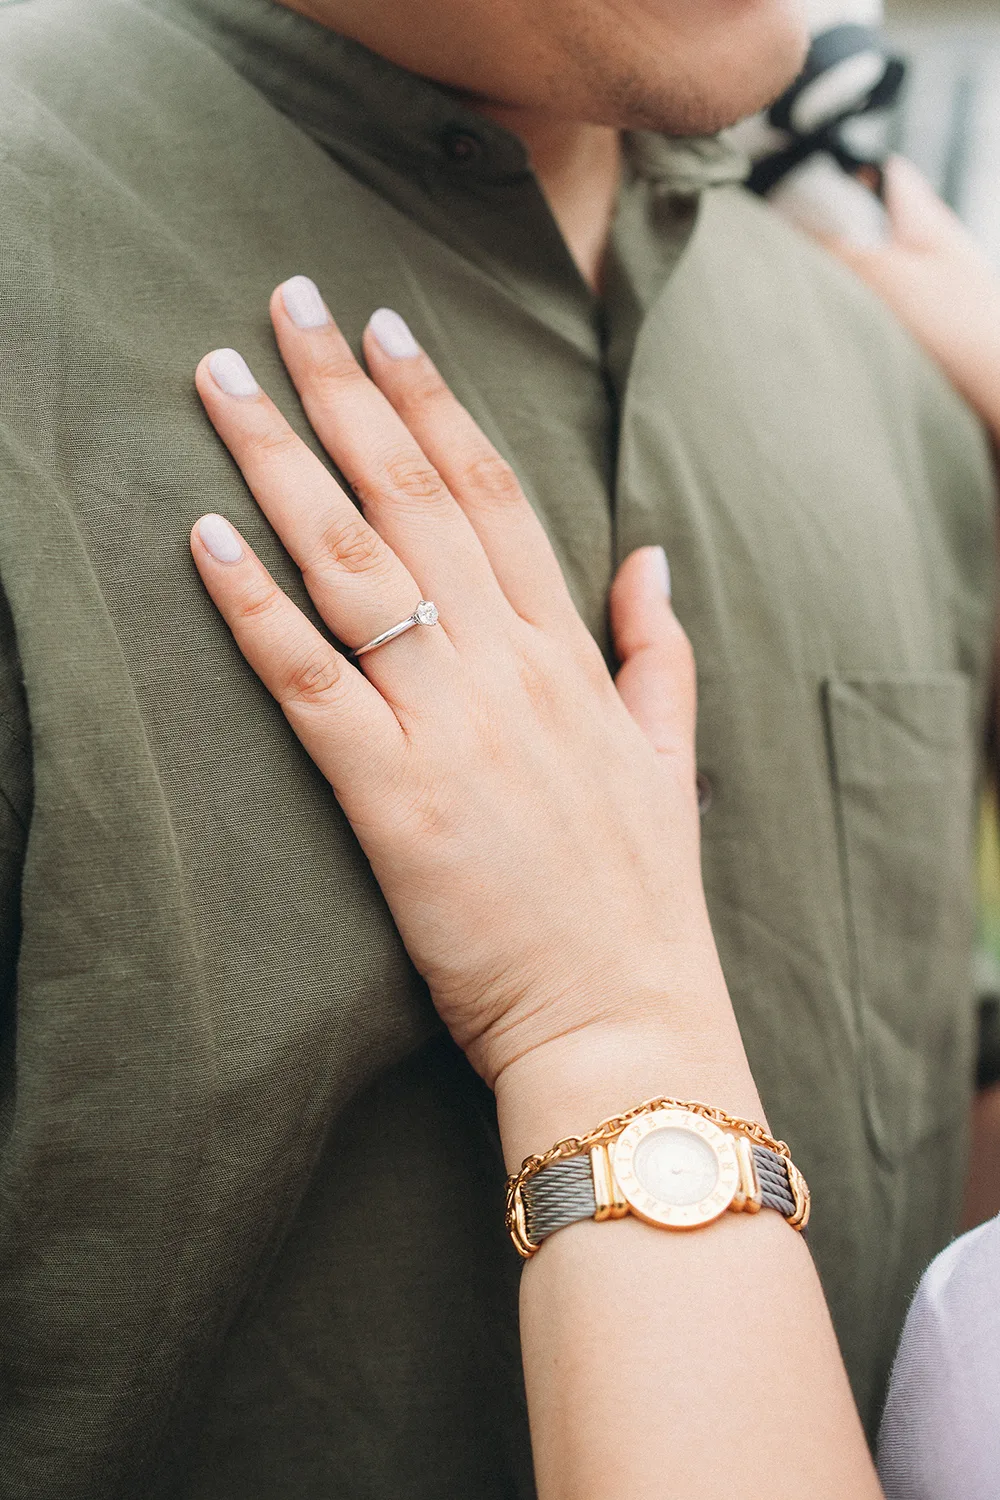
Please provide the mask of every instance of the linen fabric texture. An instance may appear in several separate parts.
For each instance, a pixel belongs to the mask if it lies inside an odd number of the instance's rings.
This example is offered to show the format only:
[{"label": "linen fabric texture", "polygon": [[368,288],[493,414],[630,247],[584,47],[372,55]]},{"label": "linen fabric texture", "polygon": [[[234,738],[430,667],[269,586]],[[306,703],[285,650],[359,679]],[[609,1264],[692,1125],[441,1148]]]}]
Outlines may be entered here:
[{"label": "linen fabric texture", "polygon": [[0,995],[0,1488],[6,1500],[300,1500],[531,1496],[532,1479],[516,1320],[518,1264],[502,1229],[503,1169],[491,1096],[446,1039],[337,803],[231,641],[189,562],[188,531],[201,512],[224,512],[300,605],[301,583],[199,408],[191,372],[207,349],[233,345],[314,449],[266,318],[270,290],[297,272],[313,276],[354,346],[375,307],[395,307],[517,473],[545,523],[584,619],[607,650],[606,595],[616,564],[639,544],[665,545],[701,676],[700,766],[714,788],[703,853],[709,904],[737,1012],[773,1129],[788,1140],[815,1193],[811,1239],[859,1403],[874,1428],[910,1287],[955,1229],[978,1022],[971,978],[971,837],[993,623],[993,483],[985,436],[949,387],[863,287],[734,185],[735,164],[717,144],[633,137],[602,299],[581,282],[517,141],[440,91],[266,0],[28,0],[0,7]]}]

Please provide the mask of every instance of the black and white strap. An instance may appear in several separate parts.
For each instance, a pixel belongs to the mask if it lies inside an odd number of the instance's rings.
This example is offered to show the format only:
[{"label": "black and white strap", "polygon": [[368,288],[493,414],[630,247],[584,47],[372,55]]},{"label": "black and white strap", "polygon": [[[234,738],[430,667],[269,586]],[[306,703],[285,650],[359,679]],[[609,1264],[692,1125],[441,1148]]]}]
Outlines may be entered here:
[{"label": "black and white strap", "polygon": [[767,116],[768,125],[784,134],[785,144],[756,162],[746,183],[753,191],[765,197],[791,172],[816,153],[828,153],[851,175],[863,167],[881,168],[881,154],[859,149],[851,131],[858,122],[890,109],[897,100],[906,76],[906,65],[879,31],[859,24],[843,24],[815,36],[802,74],[771,108]]}]

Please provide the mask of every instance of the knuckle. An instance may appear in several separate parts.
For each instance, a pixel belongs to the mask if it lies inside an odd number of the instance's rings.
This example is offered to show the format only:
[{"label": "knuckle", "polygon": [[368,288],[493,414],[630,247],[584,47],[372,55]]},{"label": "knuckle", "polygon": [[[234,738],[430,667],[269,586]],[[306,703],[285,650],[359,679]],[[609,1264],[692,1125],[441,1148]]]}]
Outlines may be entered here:
[{"label": "knuckle", "polygon": [[304,571],[308,574],[331,566],[350,573],[370,573],[386,567],[387,550],[382,540],[359,514],[339,517],[327,526],[321,538],[318,556]]},{"label": "knuckle", "polygon": [[553,663],[545,652],[527,651],[520,656],[517,667],[520,687],[534,709],[540,710],[550,703],[556,691],[557,675],[553,668]]},{"label": "knuckle", "polygon": [[257,623],[281,612],[286,598],[276,584],[269,581],[253,588],[241,599],[237,611],[239,619],[245,622]]},{"label": "knuckle", "polygon": [[642,649],[645,660],[663,676],[674,678],[685,676],[694,669],[694,654],[686,637],[679,630],[675,635],[649,641]]},{"label": "knuckle", "polygon": [[328,706],[332,700],[339,696],[343,676],[339,658],[333,650],[326,651],[318,649],[291,665],[283,694],[283,701],[286,706],[311,708]]},{"label": "knuckle", "polygon": [[672,616],[672,622],[667,650],[673,661],[675,669],[686,675],[694,675],[696,668],[696,663],[694,649],[688,636],[676,618]]},{"label": "knuckle", "polygon": [[477,456],[463,468],[460,485],[462,492],[476,495],[492,506],[504,508],[525,503],[521,486],[511,466],[495,452],[488,452]]},{"label": "knuckle", "polygon": [[412,500],[421,504],[441,499],[446,491],[439,475],[421,454],[397,451],[388,455],[383,464],[385,479],[388,489],[394,497]]},{"label": "knuckle", "polygon": [[255,458],[266,463],[283,462],[299,448],[300,441],[294,432],[283,426],[266,427],[248,437],[248,445]]},{"label": "knuckle", "polygon": [[400,837],[424,843],[428,839],[448,839],[456,834],[456,818],[442,787],[431,777],[423,780],[416,785],[396,785],[391,791],[396,827]]},{"label": "knuckle", "polygon": [[684,672],[685,665],[683,655],[675,645],[671,646],[664,643],[656,642],[644,647],[644,660],[657,676],[673,681]]},{"label": "knuckle", "polygon": [[348,350],[334,347],[317,353],[312,360],[308,375],[309,384],[322,403],[326,404],[328,399],[337,399],[346,388],[364,381],[363,372]]},{"label": "knuckle", "polygon": [[401,390],[398,395],[398,410],[416,411],[446,401],[452,406],[456,405],[454,397],[438,372],[433,367],[427,368],[423,361],[417,361],[417,365],[407,382],[405,389]]},{"label": "knuckle", "polygon": [[678,628],[669,639],[653,642],[644,648],[647,665],[653,675],[653,680],[659,680],[662,690],[685,699],[694,696],[697,678],[694,651],[682,630]]}]

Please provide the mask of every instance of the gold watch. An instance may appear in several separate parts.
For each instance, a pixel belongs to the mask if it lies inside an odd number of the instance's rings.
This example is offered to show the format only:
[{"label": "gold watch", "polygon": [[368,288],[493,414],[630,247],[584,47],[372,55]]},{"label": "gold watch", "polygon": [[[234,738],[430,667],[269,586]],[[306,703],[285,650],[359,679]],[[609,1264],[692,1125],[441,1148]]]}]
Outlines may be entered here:
[{"label": "gold watch", "polygon": [[562,1140],[543,1154],[526,1158],[519,1172],[508,1178],[506,1224],[519,1254],[528,1259],[551,1233],[583,1219],[608,1220],[633,1215],[659,1228],[693,1230],[715,1221],[726,1211],[756,1213],[765,1207],[778,1211],[796,1231],[806,1229],[811,1199],[805,1179],[793,1164],[788,1145],[769,1136],[758,1123],[740,1119],[701,1103],[659,1097],[603,1122],[587,1135]]}]

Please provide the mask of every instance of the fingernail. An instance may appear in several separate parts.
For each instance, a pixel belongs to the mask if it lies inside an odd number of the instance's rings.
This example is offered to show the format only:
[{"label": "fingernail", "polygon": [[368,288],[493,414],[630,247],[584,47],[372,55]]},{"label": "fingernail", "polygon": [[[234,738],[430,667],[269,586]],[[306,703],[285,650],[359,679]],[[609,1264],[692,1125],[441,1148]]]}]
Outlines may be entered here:
[{"label": "fingernail", "polygon": [[369,327],[380,346],[386,354],[395,359],[407,359],[416,357],[420,352],[420,348],[403,318],[393,310],[386,308],[380,308],[370,318]]},{"label": "fingernail", "polygon": [[668,559],[663,546],[649,548],[651,555],[650,565],[651,573],[655,576],[657,584],[661,589],[664,596],[669,600],[671,596],[671,573]]},{"label": "fingernail", "polygon": [[330,319],[317,286],[309,277],[298,275],[291,278],[282,285],[281,294],[285,309],[292,322],[300,329],[309,329],[321,327],[329,323]]},{"label": "fingernail", "polygon": [[257,395],[260,389],[247,364],[240,354],[232,349],[221,349],[214,352],[209,358],[209,368],[215,382],[225,394],[236,397],[251,397]]},{"label": "fingernail", "polygon": [[201,517],[197,524],[199,537],[208,552],[218,561],[224,563],[235,563],[243,557],[243,548],[239,537],[231,525],[221,516],[214,513]]}]

